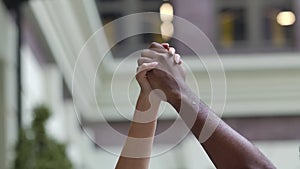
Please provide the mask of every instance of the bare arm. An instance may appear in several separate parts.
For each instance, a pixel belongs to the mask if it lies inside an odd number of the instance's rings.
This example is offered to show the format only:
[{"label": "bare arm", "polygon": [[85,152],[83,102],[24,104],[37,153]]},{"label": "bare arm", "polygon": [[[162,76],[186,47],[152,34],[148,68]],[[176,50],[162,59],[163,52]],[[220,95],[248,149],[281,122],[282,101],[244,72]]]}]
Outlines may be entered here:
[{"label": "bare arm", "polygon": [[[217,116],[214,113],[210,108],[194,95],[192,91],[188,87],[184,87],[187,89],[183,89],[182,93],[176,95],[179,97],[169,102],[173,105],[173,106],[180,114],[183,119],[189,123],[191,122],[190,117],[195,117],[195,120],[193,124],[187,124],[191,126],[191,130],[194,135],[200,142],[212,161],[217,168],[224,169],[273,169],[275,168],[269,160],[250,142],[230,127],[225,123]],[[202,130],[204,126],[206,120],[208,117],[208,115],[210,120],[206,127],[207,130]]]},{"label": "bare arm", "polygon": [[[161,45],[157,43],[152,43],[151,48],[143,51],[142,57],[150,58],[151,60],[159,63],[159,66],[147,73],[147,77],[152,88],[162,90],[165,94],[169,103],[175,108],[197,139],[198,139],[210,158],[217,168],[232,169],[271,169],[275,168],[271,162],[251,143],[245,138],[235,131],[221,120],[217,115],[192,92],[185,82],[185,74],[181,65],[179,64],[175,64],[170,54],[163,50]],[[209,117],[208,128],[212,126],[216,126],[211,134],[206,131],[202,131],[207,117]],[[206,134],[208,134],[209,138],[205,138]]]},{"label": "bare arm", "polygon": [[124,145],[123,149],[116,166],[116,169],[148,169],[152,146],[155,133],[156,125],[156,119],[158,108],[159,108],[160,100],[156,95],[152,93],[150,95],[151,89],[146,79],[146,72],[144,71],[150,69],[154,66],[146,64],[143,66],[141,66],[139,70],[142,73],[138,73],[136,77],[141,87],[141,91],[137,101],[136,108],[134,114],[133,121],[131,122],[128,134],[128,137]]}]

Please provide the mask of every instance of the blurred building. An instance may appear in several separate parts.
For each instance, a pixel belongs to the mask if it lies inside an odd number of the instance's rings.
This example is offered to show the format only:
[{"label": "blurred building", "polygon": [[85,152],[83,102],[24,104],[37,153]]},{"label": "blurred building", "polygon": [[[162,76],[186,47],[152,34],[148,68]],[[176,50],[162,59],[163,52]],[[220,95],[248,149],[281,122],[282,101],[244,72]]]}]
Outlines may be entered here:
[{"label": "blurred building", "polygon": [[[297,13],[297,1],[289,0],[283,0],[261,1],[257,0],[253,1],[245,0],[225,0],[215,1],[203,0],[199,1],[193,0],[187,3],[179,0],[173,0],[165,3],[172,4],[175,15],[188,20],[201,29],[213,43],[220,53],[250,53],[290,52],[299,51],[299,38],[298,26],[293,18]],[[149,1],[145,0],[141,1],[137,0],[124,1],[118,0],[111,1],[101,0],[96,0],[104,24],[123,16],[139,12],[160,12],[160,7],[164,2],[160,0]],[[115,57],[122,57],[122,53],[130,49],[138,49],[152,41],[166,41],[155,34],[145,34],[132,37],[122,41],[118,45],[115,50]],[[150,27],[154,30],[160,30],[162,22],[158,16],[154,22],[156,24],[142,25],[131,25],[129,28],[126,23],[116,26],[112,29],[108,30],[108,41],[111,42],[117,39],[121,32],[125,32],[134,29],[138,30],[145,29],[144,27]],[[185,29],[175,24],[175,33]],[[180,51],[189,54],[191,53],[184,46]],[[173,42],[177,40],[172,38],[167,41]],[[285,13],[278,14],[285,11],[289,11],[293,13]],[[132,45],[132,47],[128,49],[128,45]],[[279,22],[283,20],[285,23]]]},{"label": "blurred building", "polygon": [[[201,29],[208,37],[219,53],[225,69],[227,85],[227,95],[225,111],[222,117],[227,123],[258,146],[278,168],[293,169],[299,168],[300,122],[300,2],[296,0],[273,0],[269,1],[251,0],[194,0],[186,1],[174,0],[170,1],[154,0],[66,0],[38,1],[31,1],[24,7],[22,60],[23,88],[22,96],[23,104],[22,124],[25,128],[32,120],[31,110],[34,106],[41,103],[47,104],[54,113],[47,127],[50,134],[68,144],[68,153],[76,169],[113,168],[118,157],[107,150],[121,150],[123,140],[117,140],[109,131],[107,124],[120,133],[126,134],[129,122],[126,118],[131,117],[135,100],[139,90],[134,78],[137,54],[130,54],[146,47],[153,41],[163,42],[167,41],[178,49],[190,70],[187,81],[196,91],[198,83],[198,93],[206,103],[210,103],[212,90],[207,70],[192,50],[182,42],[172,37],[179,33],[183,34],[193,42],[193,35],[182,25],[168,21],[167,29],[158,14],[156,18],[142,18],[145,22],[120,22],[107,26],[103,31],[99,30],[102,26],[123,16],[143,12],[162,12],[162,5],[167,4],[165,11],[186,19]],[[0,144],[0,169],[10,168],[14,157],[14,145],[17,135],[16,98],[16,67],[15,52],[17,31],[13,20],[0,1]],[[153,158],[151,162],[151,168],[189,169],[204,168],[215,168],[197,142],[192,136],[187,136],[185,140],[171,150]],[[176,112],[164,104],[157,131],[161,133],[169,128],[177,117]],[[163,37],[159,34],[147,33],[124,38],[124,34],[130,34],[144,30],[165,33],[168,37]],[[169,137],[156,145],[157,150],[162,149],[173,143],[175,138]]]}]

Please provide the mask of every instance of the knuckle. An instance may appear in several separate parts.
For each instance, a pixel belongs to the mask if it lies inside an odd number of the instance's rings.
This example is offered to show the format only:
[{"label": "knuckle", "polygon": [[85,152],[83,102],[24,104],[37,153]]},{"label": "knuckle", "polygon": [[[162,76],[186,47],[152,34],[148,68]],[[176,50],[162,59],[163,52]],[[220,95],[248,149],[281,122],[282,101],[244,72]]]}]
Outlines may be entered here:
[{"label": "knuckle", "polygon": [[150,51],[149,49],[144,49],[141,51],[141,55],[142,57],[148,55]]},{"label": "knuckle", "polygon": [[162,45],[156,42],[152,42],[150,46],[148,47],[151,49],[155,49],[153,48],[158,49],[165,49]]},{"label": "knuckle", "polygon": [[154,69],[151,71],[152,75],[156,75],[159,71],[158,69]]},{"label": "knuckle", "polygon": [[154,42],[151,43],[149,48],[153,48],[158,46],[158,43]]},{"label": "knuckle", "polygon": [[159,54],[158,60],[161,61],[165,61],[167,59],[167,55],[164,53],[159,53],[158,56]]},{"label": "knuckle", "polygon": [[147,63],[142,63],[140,67],[141,69],[142,70],[147,68]]},{"label": "knuckle", "polygon": [[137,64],[140,66],[142,63],[142,59],[140,57],[137,61]]}]

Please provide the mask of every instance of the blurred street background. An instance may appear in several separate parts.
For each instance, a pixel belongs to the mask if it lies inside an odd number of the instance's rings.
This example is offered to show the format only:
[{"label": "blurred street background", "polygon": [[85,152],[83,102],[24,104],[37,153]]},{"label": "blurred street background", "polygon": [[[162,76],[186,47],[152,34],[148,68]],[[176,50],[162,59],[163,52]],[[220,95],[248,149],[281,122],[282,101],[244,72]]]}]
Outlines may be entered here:
[{"label": "blurred street background", "polygon": [[[149,46],[151,42],[166,42],[175,47],[189,69],[187,81],[206,103],[210,104],[212,97],[211,81],[205,68],[194,51],[174,36],[181,34],[190,39],[190,43],[199,43],[193,39],[193,35],[184,25],[175,23],[173,19],[176,16],[183,18],[195,25],[206,35],[220,56],[226,75],[227,99],[222,119],[244,136],[250,140],[280,169],[300,169],[300,163],[300,0],[191,0],[187,1],[179,0],[32,0],[22,2],[21,6],[10,5],[19,2],[4,0],[0,2],[0,169],[9,169],[16,168],[16,157],[26,157],[27,150],[15,148],[23,133],[24,140],[33,140],[34,130],[43,131],[34,123],[45,116],[44,112],[51,112],[44,126],[47,136],[56,142],[74,169],[113,169],[119,157],[108,150],[120,150],[123,144],[122,140],[117,140],[107,127],[108,123],[114,130],[126,135],[130,119],[139,90],[138,84],[134,80],[137,55],[127,58],[133,53]],[[211,169],[215,168],[193,135],[187,135],[185,139],[172,149],[152,158],[150,169]],[[164,103],[159,118],[157,133],[161,133],[169,128],[178,116],[174,110]],[[104,31],[95,32],[103,26],[121,17],[142,12],[156,12],[158,17],[140,18],[145,22],[118,22],[105,27]],[[158,151],[174,144],[175,134],[174,138],[170,137],[156,143],[155,148]],[[123,38],[124,34],[130,34],[146,30],[157,33],[145,33]],[[89,39],[90,44],[82,51]],[[102,116],[98,115],[101,108]],[[101,64],[98,60],[103,57]],[[212,70],[218,69],[212,66]],[[117,110],[122,110],[123,114]]]}]

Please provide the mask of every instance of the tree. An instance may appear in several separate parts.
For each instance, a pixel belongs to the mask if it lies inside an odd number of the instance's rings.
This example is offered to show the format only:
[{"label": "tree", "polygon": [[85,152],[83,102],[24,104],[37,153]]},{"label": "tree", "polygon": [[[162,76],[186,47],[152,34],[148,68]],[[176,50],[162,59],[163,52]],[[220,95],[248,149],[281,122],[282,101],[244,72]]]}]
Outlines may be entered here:
[{"label": "tree", "polygon": [[34,119],[31,127],[27,130],[22,130],[19,135],[19,139],[16,146],[16,150],[15,169],[58,169],[56,168],[63,169],[71,169],[72,165],[66,154],[65,145],[60,143],[53,139],[48,136],[45,129],[45,124],[50,115],[50,112],[47,107],[43,106],[39,106],[34,109]]}]

